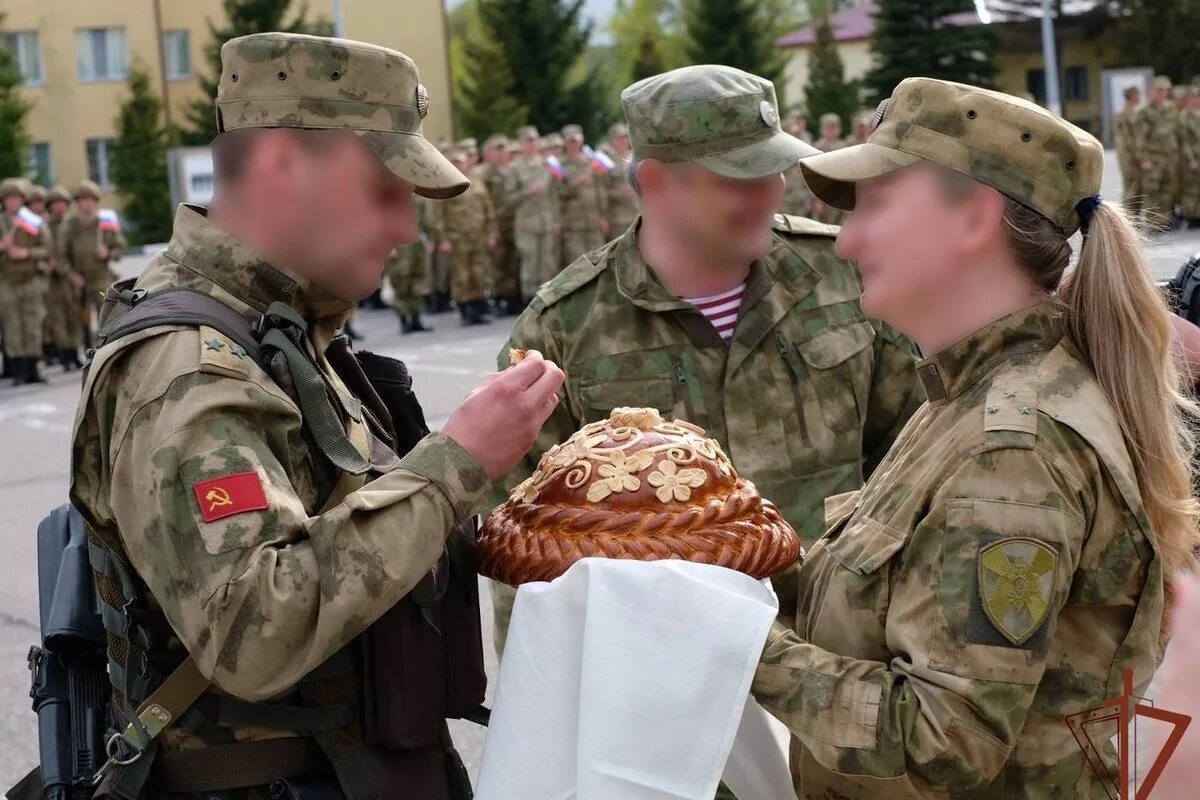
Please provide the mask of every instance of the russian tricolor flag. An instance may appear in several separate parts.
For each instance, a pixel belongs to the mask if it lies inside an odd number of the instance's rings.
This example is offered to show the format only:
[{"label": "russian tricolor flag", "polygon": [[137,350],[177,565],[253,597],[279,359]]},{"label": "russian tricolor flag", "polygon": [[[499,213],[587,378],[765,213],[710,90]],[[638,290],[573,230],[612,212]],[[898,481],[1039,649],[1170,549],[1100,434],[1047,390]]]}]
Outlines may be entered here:
[{"label": "russian tricolor flag", "polygon": [[119,216],[115,210],[109,209],[100,209],[98,213],[98,223],[101,230],[116,232],[120,232],[121,228]]},{"label": "russian tricolor flag", "polygon": [[18,212],[14,220],[15,225],[26,232],[32,235],[38,235],[44,223],[43,219],[39,215],[23,206]]},{"label": "russian tricolor flag", "polygon": [[607,154],[599,150],[597,150],[591,153],[593,169],[600,173],[607,173],[615,168],[615,163]]},{"label": "russian tricolor flag", "polygon": [[553,155],[551,155],[546,158],[546,164],[549,170],[560,180],[564,178],[564,171],[561,163],[557,157]]}]

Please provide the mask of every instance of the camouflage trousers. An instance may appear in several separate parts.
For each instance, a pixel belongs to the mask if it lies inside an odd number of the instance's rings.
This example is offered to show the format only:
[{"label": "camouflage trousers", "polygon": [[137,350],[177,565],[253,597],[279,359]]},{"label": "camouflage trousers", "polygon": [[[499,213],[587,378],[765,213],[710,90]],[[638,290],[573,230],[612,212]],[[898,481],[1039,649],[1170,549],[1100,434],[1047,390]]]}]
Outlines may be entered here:
[{"label": "camouflage trousers", "polygon": [[19,358],[33,357],[40,358],[42,354],[43,334],[42,326],[46,310],[47,283],[45,277],[39,276],[20,282],[0,279],[0,324],[3,330],[4,348],[7,356]]},{"label": "camouflage trousers", "polygon": [[48,276],[48,287],[46,297],[46,312],[43,330],[45,340],[47,344],[59,349],[71,349],[78,350],[83,344],[82,308],[80,298],[80,290],[72,283],[70,274],[54,272]]},{"label": "camouflage trousers", "polygon": [[491,269],[490,256],[484,240],[477,236],[469,236],[459,240],[452,240],[453,250],[448,254],[450,291],[452,301],[459,305],[484,299],[486,295],[486,287]]},{"label": "camouflage trousers", "polygon": [[1152,228],[1165,226],[1170,215],[1174,209],[1178,195],[1178,183],[1179,171],[1177,158],[1163,158],[1155,160],[1153,168],[1142,173],[1141,184],[1148,224]]},{"label": "camouflage trousers", "polygon": [[394,292],[393,309],[398,315],[419,314],[422,308],[422,298],[428,291],[428,257],[422,243],[417,243],[403,246],[397,258],[389,259],[385,267],[385,272]]},{"label": "camouflage trousers", "polygon": [[512,233],[502,234],[496,250],[492,254],[492,267],[490,285],[492,295],[496,297],[508,297],[520,294],[520,261]]},{"label": "camouflage trousers", "polygon": [[433,292],[449,293],[449,254],[441,253],[435,248],[429,257],[428,265],[428,291]]},{"label": "camouflage trousers", "polygon": [[564,229],[562,233],[562,261],[567,264],[573,262],[576,258],[600,247],[606,243],[603,235],[597,226],[589,226]]},{"label": "camouflage trousers", "polygon": [[536,294],[541,285],[555,276],[561,269],[558,253],[558,238],[551,231],[541,232],[517,229],[515,236],[515,242],[520,258],[520,280],[521,292],[524,297],[531,298]]}]

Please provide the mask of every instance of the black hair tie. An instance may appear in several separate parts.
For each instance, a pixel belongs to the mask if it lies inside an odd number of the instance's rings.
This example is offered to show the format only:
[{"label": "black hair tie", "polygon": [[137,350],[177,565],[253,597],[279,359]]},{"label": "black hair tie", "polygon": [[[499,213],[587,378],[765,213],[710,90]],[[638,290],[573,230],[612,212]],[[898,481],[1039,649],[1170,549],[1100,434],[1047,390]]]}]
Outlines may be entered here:
[{"label": "black hair tie", "polygon": [[1077,204],[1076,209],[1079,216],[1083,235],[1087,235],[1094,212],[1099,208],[1103,201],[1101,196],[1098,194],[1083,199]]}]

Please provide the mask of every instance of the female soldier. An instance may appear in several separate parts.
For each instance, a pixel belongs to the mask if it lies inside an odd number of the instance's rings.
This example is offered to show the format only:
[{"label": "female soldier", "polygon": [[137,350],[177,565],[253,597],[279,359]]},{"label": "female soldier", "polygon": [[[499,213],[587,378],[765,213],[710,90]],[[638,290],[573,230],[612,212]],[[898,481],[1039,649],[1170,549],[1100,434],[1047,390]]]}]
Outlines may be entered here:
[{"label": "female soldier", "polygon": [[[1192,561],[1198,525],[1188,469],[1191,445],[1183,419],[1194,410],[1178,391],[1179,378],[1169,358],[1172,324],[1141,257],[1138,239],[1122,211],[1098,198],[1104,152],[1095,138],[1027,101],[954,83],[918,78],[904,81],[876,115],[878,126],[865,144],[803,160],[803,172],[817,198],[853,213],[837,239],[840,255],[859,261],[864,281],[863,307],[935,353],[917,367],[927,398],[867,485],[857,495],[827,500],[831,529],[805,557],[794,631],[776,623],[764,651],[752,691],[792,732],[794,782],[800,798],[1090,798],[1107,796],[1068,727],[1068,718],[1122,692],[1122,670],[1132,669],[1136,687],[1143,690],[1156,666],[1164,613],[1164,583]],[[1110,734],[1091,729],[1102,771],[1117,769]],[[1083,228],[1078,265],[1068,275],[1069,236]]]}]

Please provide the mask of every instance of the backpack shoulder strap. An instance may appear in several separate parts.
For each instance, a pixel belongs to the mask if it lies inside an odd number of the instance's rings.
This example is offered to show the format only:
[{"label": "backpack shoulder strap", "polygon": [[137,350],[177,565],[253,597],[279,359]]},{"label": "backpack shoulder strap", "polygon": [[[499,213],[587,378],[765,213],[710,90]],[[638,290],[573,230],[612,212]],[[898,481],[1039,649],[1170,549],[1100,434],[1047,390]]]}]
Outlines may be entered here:
[{"label": "backpack shoulder strap", "polygon": [[103,346],[130,335],[153,327],[179,325],[199,327],[206,326],[219,331],[242,347],[248,355],[257,360],[260,344],[253,331],[253,323],[235,310],[211,295],[188,289],[168,289],[150,294],[140,289],[120,289],[121,283],[110,288],[108,300],[115,300],[128,306],[128,310],[119,313],[100,331],[98,345]]}]

